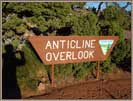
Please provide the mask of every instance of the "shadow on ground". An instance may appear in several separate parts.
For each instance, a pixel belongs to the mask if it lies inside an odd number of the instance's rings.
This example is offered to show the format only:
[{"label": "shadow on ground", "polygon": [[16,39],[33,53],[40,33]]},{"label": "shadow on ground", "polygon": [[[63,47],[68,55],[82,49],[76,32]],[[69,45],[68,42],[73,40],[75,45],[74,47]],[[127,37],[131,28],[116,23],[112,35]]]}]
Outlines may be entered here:
[{"label": "shadow on ground", "polygon": [[[2,98],[5,99],[17,99],[21,98],[21,95],[19,87],[17,83],[16,72],[16,70],[17,66],[24,65],[25,63],[24,52],[20,51],[15,51],[15,50],[11,44],[5,46],[6,53],[2,54],[3,65],[2,70]],[[21,58],[19,59],[17,59],[15,55],[17,54],[20,54]]]}]

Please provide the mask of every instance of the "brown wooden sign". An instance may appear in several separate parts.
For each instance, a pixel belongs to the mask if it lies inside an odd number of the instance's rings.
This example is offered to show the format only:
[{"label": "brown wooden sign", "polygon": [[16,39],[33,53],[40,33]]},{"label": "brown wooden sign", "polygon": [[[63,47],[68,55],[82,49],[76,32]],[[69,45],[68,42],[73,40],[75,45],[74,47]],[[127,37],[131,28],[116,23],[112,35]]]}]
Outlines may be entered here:
[{"label": "brown wooden sign", "polygon": [[73,63],[80,62],[97,61],[101,61],[106,60],[116,43],[118,39],[118,37],[116,36],[33,36],[29,38],[29,39],[33,47],[34,47],[44,64],[58,64]]}]

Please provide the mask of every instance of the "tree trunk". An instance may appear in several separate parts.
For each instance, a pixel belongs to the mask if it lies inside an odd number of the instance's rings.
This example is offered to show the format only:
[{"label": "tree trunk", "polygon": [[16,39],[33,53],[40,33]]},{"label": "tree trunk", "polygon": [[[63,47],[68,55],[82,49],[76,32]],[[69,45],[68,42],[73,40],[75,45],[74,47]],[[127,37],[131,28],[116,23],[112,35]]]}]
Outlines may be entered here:
[{"label": "tree trunk", "polygon": [[104,2],[100,2],[98,8],[97,12],[97,16],[100,16],[101,7],[103,3]]},{"label": "tree trunk", "polygon": [[128,1],[127,4],[123,7],[122,8],[122,9],[126,9],[129,5],[131,5],[130,1],[129,3]]}]

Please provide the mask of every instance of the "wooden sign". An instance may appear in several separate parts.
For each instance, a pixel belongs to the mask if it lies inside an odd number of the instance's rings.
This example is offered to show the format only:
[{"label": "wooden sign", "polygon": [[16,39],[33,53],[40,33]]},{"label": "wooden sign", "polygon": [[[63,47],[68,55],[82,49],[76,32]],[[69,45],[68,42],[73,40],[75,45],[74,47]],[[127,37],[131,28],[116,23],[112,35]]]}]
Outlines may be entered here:
[{"label": "wooden sign", "polygon": [[97,61],[102,61],[106,60],[116,43],[118,39],[118,37],[116,36],[31,36],[29,39],[32,45],[35,49],[41,59],[44,64],[58,64],[73,63],[80,62]]}]

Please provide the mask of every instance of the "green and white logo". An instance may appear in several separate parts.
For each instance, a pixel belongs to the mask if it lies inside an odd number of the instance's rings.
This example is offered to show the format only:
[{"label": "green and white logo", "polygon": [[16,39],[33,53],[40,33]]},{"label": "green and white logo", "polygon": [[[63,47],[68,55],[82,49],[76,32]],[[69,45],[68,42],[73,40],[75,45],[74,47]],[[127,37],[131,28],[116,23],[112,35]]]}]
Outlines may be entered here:
[{"label": "green and white logo", "polygon": [[112,45],[114,41],[115,40],[99,40],[99,43],[101,47],[103,53],[105,56]]}]

